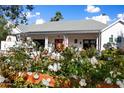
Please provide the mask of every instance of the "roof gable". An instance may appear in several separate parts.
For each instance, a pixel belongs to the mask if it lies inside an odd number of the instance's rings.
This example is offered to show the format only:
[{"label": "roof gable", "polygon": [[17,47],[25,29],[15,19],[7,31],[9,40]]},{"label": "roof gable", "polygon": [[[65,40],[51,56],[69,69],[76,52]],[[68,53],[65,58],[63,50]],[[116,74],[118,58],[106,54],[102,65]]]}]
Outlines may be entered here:
[{"label": "roof gable", "polygon": [[105,28],[100,31],[103,32],[108,29],[120,22],[122,24],[124,24],[124,20],[122,19],[118,19],[118,20],[111,24]]}]

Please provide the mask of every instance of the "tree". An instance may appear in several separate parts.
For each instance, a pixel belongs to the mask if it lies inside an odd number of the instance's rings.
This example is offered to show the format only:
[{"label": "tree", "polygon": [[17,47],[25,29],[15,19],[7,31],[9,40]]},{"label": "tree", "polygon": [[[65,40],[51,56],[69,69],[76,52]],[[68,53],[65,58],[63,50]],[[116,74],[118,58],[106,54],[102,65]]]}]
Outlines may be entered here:
[{"label": "tree", "polygon": [[62,12],[57,11],[59,12],[56,12],[55,16],[53,18],[52,17],[50,21],[52,22],[55,21],[59,21],[63,19],[64,19],[61,13]]},{"label": "tree", "polygon": [[6,23],[7,25],[7,21],[4,19],[0,17],[0,41],[3,40],[5,40],[6,36],[8,35],[10,31],[9,32],[9,28],[7,28]]},{"label": "tree", "polygon": [[[32,11],[33,10],[33,6],[31,5],[24,6],[16,5],[1,5],[0,8],[0,41],[5,39],[6,37],[9,33],[12,27],[15,26],[17,26],[19,24],[27,24],[27,20],[26,15],[27,17],[26,13],[23,12],[26,11]],[[8,22],[12,22],[13,26],[12,25],[11,26],[9,25],[8,27]]]},{"label": "tree", "polygon": [[1,5],[0,8],[0,16],[10,21],[11,21],[16,24],[25,23],[27,22],[26,15],[27,14],[23,12],[25,11],[32,11],[33,7],[32,5],[23,6],[17,5],[8,5],[4,6],[6,5]]}]

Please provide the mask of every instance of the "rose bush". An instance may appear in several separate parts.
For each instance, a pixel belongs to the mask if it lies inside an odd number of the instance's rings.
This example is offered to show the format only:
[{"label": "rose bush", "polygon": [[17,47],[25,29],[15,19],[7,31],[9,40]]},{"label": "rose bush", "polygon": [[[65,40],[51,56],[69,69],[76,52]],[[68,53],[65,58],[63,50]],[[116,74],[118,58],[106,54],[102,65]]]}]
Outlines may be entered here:
[{"label": "rose bush", "polygon": [[[22,46],[15,47],[6,55],[1,55],[0,58],[0,66],[1,64],[0,70],[0,87],[4,87],[1,84],[9,84],[9,87],[19,87],[17,88],[30,87],[34,88],[37,87],[54,87],[61,88],[61,87],[65,88],[74,87],[78,88],[83,87],[124,87],[124,55],[121,53],[116,49],[107,49],[101,52],[96,51],[94,48],[86,49],[88,50],[79,49],[75,47],[68,47],[60,51],[56,51],[48,52],[48,50],[38,51],[34,44],[31,41],[26,44],[20,45]],[[27,48],[28,44],[30,44],[30,48]]]}]

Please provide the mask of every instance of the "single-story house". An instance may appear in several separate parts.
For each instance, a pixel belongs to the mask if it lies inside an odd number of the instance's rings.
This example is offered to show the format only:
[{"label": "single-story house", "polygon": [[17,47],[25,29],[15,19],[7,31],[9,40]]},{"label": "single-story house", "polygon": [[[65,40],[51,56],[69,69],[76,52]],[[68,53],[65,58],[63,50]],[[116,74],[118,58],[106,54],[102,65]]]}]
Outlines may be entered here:
[{"label": "single-story house", "polygon": [[92,46],[96,47],[96,49],[101,50],[105,49],[104,48],[103,45],[109,42],[116,43],[117,46],[119,47],[123,47],[124,43],[124,37],[123,39],[124,29],[124,21],[121,19],[120,19],[113,23],[109,25],[95,20],[90,19],[88,20],[84,20],[70,21],[66,21],[50,22],[41,24],[27,25],[20,25],[14,29],[13,30],[16,34],[16,36],[18,36],[22,38],[29,37],[33,38],[31,39],[38,42],[43,46],[46,48],[47,48],[53,45],[55,46],[59,43],[65,44],[63,45],[66,47],[71,46],[75,46],[79,48],[88,48]]},{"label": "single-story house", "polygon": [[34,41],[38,41],[39,42],[46,48],[47,48],[52,45],[56,46],[58,42],[59,43],[63,43],[65,47],[70,46],[74,46],[80,48],[87,48],[92,46],[90,45],[94,45],[97,49],[100,49],[100,39],[99,34],[100,36],[100,31],[106,27],[107,27],[107,24],[102,23],[94,20],[80,20],[78,21],[71,21],[63,22],[65,21],[54,22],[50,22],[42,24],[26,25],[28,26],[22,25],[18,26],[18,29],[22,31],[21,36],[22,37],[31,37]]}]

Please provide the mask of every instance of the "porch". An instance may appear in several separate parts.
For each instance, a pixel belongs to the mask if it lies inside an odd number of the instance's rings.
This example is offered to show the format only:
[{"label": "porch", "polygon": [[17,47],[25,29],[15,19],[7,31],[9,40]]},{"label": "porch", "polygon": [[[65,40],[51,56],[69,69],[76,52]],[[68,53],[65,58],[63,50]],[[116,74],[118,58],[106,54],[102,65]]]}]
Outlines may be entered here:
[{"label": "porch", "polygon": [[36,41],[40,43],[41,45],[42,46],[47,49],[47,48],[52,47],[56,47],[58,43],[59,44],[63,44],[65,46],[63,47],[74,46],[80,48],[88,48],[93,46],[97,48],[95,49],[99,49],[99,38],[98,33],[80,33],[64,34],[35,34],[31,33],[33,34],[28,34],[25,36],[31,37],[33,41]]}]

